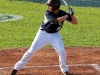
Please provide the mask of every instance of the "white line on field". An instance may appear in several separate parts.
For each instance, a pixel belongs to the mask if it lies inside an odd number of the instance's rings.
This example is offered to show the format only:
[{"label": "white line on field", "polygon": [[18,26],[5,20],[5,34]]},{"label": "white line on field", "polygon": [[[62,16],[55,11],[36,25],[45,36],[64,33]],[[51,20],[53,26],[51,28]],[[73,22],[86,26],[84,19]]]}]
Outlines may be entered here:
[{"label": "white line on field", "polygon": [[96,64],[94,65],[92,65],[96,70],[100,72],[100,65]]},{"label": "white line on field", "polygon": [[[95,70],[100,71],[100,66],[97,64],[73,64],[71,65],[67,65],[70,66],[91,66],[95,68],[93,69],[97,69]],[[58,67],[60,65],[50,65],[48,66],[26,66],[23,68],[44,68],[49,67],[47,68],[52,67]],[[13,69],[13,67],[0,67],[0,70],[5,69]]]}]

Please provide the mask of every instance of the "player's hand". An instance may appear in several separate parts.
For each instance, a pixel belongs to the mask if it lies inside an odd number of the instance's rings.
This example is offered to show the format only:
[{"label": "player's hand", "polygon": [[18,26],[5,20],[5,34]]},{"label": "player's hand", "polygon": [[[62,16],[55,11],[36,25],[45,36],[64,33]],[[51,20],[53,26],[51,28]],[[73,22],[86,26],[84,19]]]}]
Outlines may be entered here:
[{"label": "player's hand", "polygon": [[68,13],[71,15],[74,15],[74,13],[73,9],[69,7],[68,9]]}]

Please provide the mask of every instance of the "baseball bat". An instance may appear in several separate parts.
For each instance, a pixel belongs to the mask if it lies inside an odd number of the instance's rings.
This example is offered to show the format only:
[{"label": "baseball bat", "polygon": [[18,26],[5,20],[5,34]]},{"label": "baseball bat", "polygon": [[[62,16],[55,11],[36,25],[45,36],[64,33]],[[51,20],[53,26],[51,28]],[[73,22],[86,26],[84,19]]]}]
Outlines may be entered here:
[{"label": "baseball bat", "polygon": [[70,7],[66,1],[64,0],[62,0],[65,5],[69,8],[70,8]]}]

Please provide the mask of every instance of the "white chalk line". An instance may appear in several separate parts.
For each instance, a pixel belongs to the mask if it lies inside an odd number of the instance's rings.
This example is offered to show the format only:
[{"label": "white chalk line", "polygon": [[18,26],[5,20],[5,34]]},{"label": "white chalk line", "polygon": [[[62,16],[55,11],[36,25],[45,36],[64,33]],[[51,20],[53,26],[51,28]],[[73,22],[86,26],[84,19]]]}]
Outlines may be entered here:
[{"label": "white chalk line", "polygon": [[[73,65],[68,65],[69,67],[72,66],[92,66],[96,71],[100,71],[100,65],[96,64],[71,64]],[[58,67],[60,65],[50,65],[48,66],[26,66],[23,68],[47,68],[54,67]],[[7,69],[13,69],[15,67],[0,67],[0,70]]]},{"label": "white chalk line", "polygon": [[100,72],[100,65],[96,64],[94,65],[92,65],[96,70]]}]

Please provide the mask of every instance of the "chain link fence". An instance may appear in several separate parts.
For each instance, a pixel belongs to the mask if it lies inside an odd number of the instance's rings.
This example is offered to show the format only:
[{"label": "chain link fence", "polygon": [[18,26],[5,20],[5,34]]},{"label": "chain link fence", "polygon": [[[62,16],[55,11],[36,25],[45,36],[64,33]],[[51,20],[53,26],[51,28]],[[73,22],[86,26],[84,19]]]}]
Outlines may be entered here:
[{"label": "chain link fence", "polygon": [[[89,6],[96,7],[100,7],[100,0],[65,0],[69,5],[80,6]],[[28,1],[35,2],[44,3],[48,0],[26,0]],[[63,2],[62,3],[63,5]]]},{"label": "chain link fence", "polygon": [[[78,6],[83,6],[96,7],[100,7],[100,0],[65,0],[69,5]],[[13,1],[26,1],[39,3],[44,3],[48,0],[10,0]],[[62,0],[61,1],[61,3],[64,4],[62,1]]]}]

